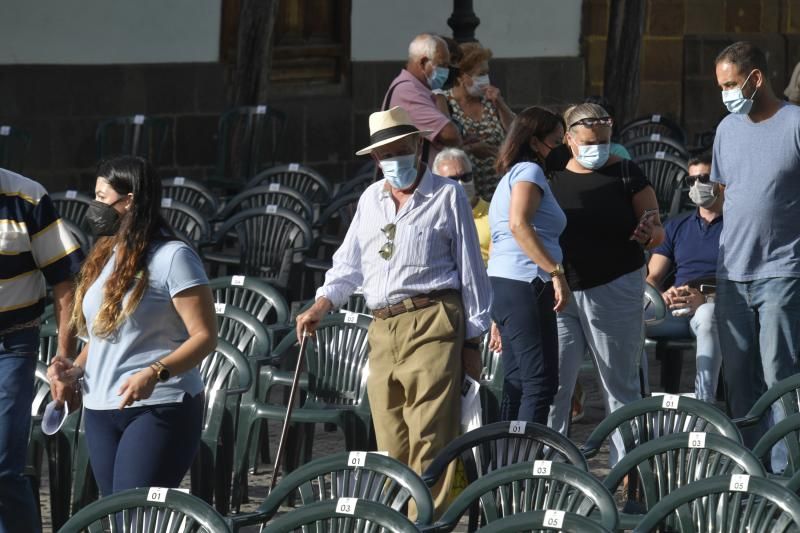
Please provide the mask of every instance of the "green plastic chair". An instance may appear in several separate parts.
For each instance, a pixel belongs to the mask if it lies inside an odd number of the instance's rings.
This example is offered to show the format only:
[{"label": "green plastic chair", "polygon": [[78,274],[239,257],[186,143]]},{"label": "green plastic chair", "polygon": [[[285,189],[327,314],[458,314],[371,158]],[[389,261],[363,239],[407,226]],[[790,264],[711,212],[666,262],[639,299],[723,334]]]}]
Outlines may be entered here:
[{"label": "green plastic chair", "polygon": [[315,531],[361,533],[380,531],[396,533],[415,533],[419,531],[407,517],[400,513],[380,504],[366,500],[356,499],[317,502],[292,512],[287,513],[271,522],[262,529],[263,533],[287,533],[297,531]]},{"label": "green plastic chair", "polygon": [[478,533],[517,533],[523,531],[560,531],[568,533],[611,533],[608,529],[591,519],[574,513],[565,513],[554,516],[546,511],[529,511],[510,516],[494,521],[479,529]]},{"label": "green plastic chair", "polygon": [[502,402],[502,398],[504,382],[504,373],[501,353],[491,351],[489,347],[490,333],[485,333],[481,343],[481,348],[482,364],[483,368],[481,374],[479,394],[481,398],[483,424],[490,424],[500,420],[500,407]]},{"label": "green plastic chair", "polygon": [[796,374],[778,382],[771,387],[758,399],[745,416],[734,420],[738,427],[743,428],[754,426],[763,420],[766,415],[771,412],[772,406],[778,404],[783,408],[785,416],[787,417],[800,412],[800,374]]},{"label": "green plastic chair", "polygon": [[252,276],[229,276],[211,279],[209,283],[214,296],[215,302],[233,305],[251,314],[267,326],[273,346],[282,338],[282,334],[294,329],[289,323],[289,306],[285,299],[278,290],[268,282],[260,278]]},{"label": "green plastic chair", "polygon": [[211,219],[215,217],[219,209],[217,198],[210,190],[201,183],[187,178],[178,176],[169,178],[162,179],[162,197],[172,199],[192,207],[204,215],[207,219]]},{"label": "green plastic chair", "polygon": [[343,452],[315,460],[298,468],[282,478],[255,512],[232,517],[231,522],[236,530],[249,525],[268,523],[287,502],[298,497],[302,510],[314,502],[330,500],[346,497],[373,501],[401,513],[411,499],[417,506],[417,524],[431,524],[433,517],[433,504],[431,495],[426,485],[407,465],[377,452]]},{"label": "green plastic chair", "polygon": [[13,126],[5,124],[0,124],[0,167],[19,172],[23,172],[25,165],[25,159],[31,140],[31,135],[27,132]]},{"label": "green plastic chair", "polygon": [[141,115],[116,117],[100,122],[96,131],[97,158],[102,159],[114,154],[122,154],[140,156],[150,161],[157,166],[162,162],[162,157],[169,135],[172,123],[171,119]]},{"label": "green plastic chair", "polygon": [[646,398],[631,403],[610,414],[597,426],[581,449],[587,458],[592,457],[598,452],[605,441],[616,431],[620,432],[625,452],[628,453],[641,444],[668,434],[691,431],[699,432],[706,431],[714,431],[739,443],[743,442],[739,430],[725,414],[713,405],[689,397],[665,395]]},{"label": "green plastic chair", "polygon": [[78,512],[63,526],[59,533],[98,533],[118,531],[128,533],[172,533],[180,531],[190,533],[225,533],[231,531],[225,520],[214,509],[198,498],[175,489],[169,489],[152,487],[126,490],[103,498]]},{"label": "green plastic chair", "polygon": [[225,220],[239,212],[249,209],[274,205],[296,213],[303,218],[311,225],[314,221],[314,208],[305,195],[290,186],[279,183],[267,184],[245,189],[229,200],[217,215],[217,220]]},{"label": "green plastic chair", "polygon": [[[649,533],[656,530],[686,533],[729,532],[758,532],[781,533],[789,531],[797,531],[800,526],[800,498],[778,484],[765,478],[747,475],[746,479],[732,476],[718,476],[691,483],[671,493],[652,508],[633,531],[637,533]],[[739,490],[732,490],[732,485]]]},{"label": "green plastic chair", "polygon": [[[315,423],[333,424],[343,430],[346,450],[366,450],[369,446],[371,431],[371,417],[368,403],[365,370],[368,360],[367,332],[372,318],[357,314],[336,313],[327,315],[318,326],[315,336],[308,341],[305,356],[305,371],[299,384],[305,396],[300,405],[292,410],[292,428],[303,435],[298,442],[290,441],[287,446],[286,471],[291,471],[300,457],[304,461],[310,460]],[[285,420],[286,406],[282,404],[267,403],[256,400],[242,405],[240,409],[240,432],[237,439],[238,458],[249,458],[248,449],[253,444],[253,431],[262,420]],[[289,362],[297,357],[296,340],[289,334],[273,353]],[[273,385],[291,385],[292,373],[276,373],[271,383],[264,384],[267,395]],[[240,476],[246,475],[249,465],[240,462],[237,470]]]},{"label": "green plastic chair", "polygon": [[781,442],[785,445],[787,453],[787,463],[786,468],[780,477],[786,479],[791,477],[800,471],[800,414],[796,413],[780,421],[767,431],[756,444],[753,448],[753,454],[761,460],[764,465],[769,465],[773,448]]},{"label": "green plastic chair", "polygon": [[187,241],[197,249],[202,245],[210,240],[211,233],[211,227],[205,216],[200,212],[190,205],[179,202],[170,198],[161,198],[161,214],[176,234],[179,237]]},{"label": "green plastic chair", "polygon": [[[723,436],[712,433],[687,433],[683,432],[664,436],[643,444],[627,454],[617,463],[602,483],[613,493],[618,489],[627,475],[632,472],[638,473],[639,485],[643,498],[645,509],[651,508],[658,502],[679,488],[702,479],[721,475],[742,474],[764,477],[766,473],[757,457],[739,443]],[[644,515],[640,514],[620,512],[620,529],[627,530],[634,528]]]},{"label": "green plastic chair", "polygon": [[665,152],[656,152],[658,153],[636,156],[634,160],[648,178],[654,188],[662,217],[673,216],[679,213],[682,191],[681,184],[688,171],[686,164],[686,160]]},{"label": "green plastic chair", "polygon": [[85,220],[85,216],[93,198],[76,190],[68,190],[66,191],[52,192],[49,195],[60,217],[71,222],[80,229],[85,232],[89,232],[89,228]]},{"label": "green plastic chair", "polygon": [[219,339],[216,349],[200,363],[200,373],[204,383],[205,402],[203,427],[199,449],[191,470],[192,493],[201,497],[209,504],[213,502],[221,513],[225,514],[229,508],[235,444],[239,421],[237,406],[241,397],[249,392],[253,382],[253,378],[247,358],[238,350],[225,340]]},{"label": "green plastic chair", "polygon": [[254,176],[247,184],[245,188],[250,189],[272,183],[279,183],[295,189],[302,194],[313,204],[324,205],[330,202],[333,188],[329,181],[318,172],[308,167],[295,163],[287,165],[277,166],[263,171]]},{"label": "green plastic chair", "polygon": [[505,517],[532,510],[560,510],[591,517],[608,529],[615,530],[618,520],[618,514],[612,495],[600,482],[588,472],[570,464],[547,461],[517,463],[494,471],[469,484],[432,526],[421,527],[421,531],[442,533],[453,531],[466,511],[476,504],[480,504],[481,523],[490,523]]}]

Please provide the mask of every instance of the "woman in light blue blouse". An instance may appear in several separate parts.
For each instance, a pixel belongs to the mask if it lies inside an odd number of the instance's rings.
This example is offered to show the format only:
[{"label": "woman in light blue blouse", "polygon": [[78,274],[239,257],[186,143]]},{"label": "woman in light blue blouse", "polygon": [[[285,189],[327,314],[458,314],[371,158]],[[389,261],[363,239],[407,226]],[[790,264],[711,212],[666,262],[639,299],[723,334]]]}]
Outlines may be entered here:
[{"label": "woman in light blue blouse", "polygon": [[552,401],[558,386],[558,350],[556,312],[564,308],[570,296],[570,290],[564,278],[559,237],[566,225],[566,217],[554,198],[544,172],[545,161],[551,150],[561,143],[564,135],[564,122],[560,116],[540,107],[530,107],[515,118],[498,155],[497,174],[503,176],[498,184],[489,209],[489,219],[492,241],[488,270],[493,290],[492,317],[499,329],[502,342],[502,360],[505,373],[501,414],[502,420],[521,420],[545,424]]}]

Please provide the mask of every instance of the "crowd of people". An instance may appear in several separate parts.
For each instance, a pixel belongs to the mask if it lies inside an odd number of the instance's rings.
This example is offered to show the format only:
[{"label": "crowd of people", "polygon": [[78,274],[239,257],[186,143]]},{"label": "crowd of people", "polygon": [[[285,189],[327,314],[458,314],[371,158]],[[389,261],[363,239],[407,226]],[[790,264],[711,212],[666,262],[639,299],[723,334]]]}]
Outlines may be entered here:
[{"label": "crowd of people", "polygon": [[[685,182],[695,209],[662,223],[656,193],[647,176],[615,140],[612,113],[596,98],[559,110],[531,106],[515,115],[491,81],[491,51],[474,42],[458,46],[430,33],[412,40],[407,64],[388,87],[381,109],[369,117],[370,144],[356,154],[371,156],[383,176],[363,192],[352,222],[312,305],[295,319],[297,336],[312,335],[319,322],[360,287],[370,311],[368,395],[378,448],[422,473],[441,449],[459,434],[460,391],[464,374],[479,380],[483,337],[502,358],[504,377],[500,418],[545,424],[568,433],[578,372],[586,353],[595,362],[607,414],[642,397],[644,338],[697,337],[697,398],[713,402],[722,365],[731,416],[743,416],[765,389],[798,371],[800,337],[800,108],[776,98],[768,80],[766,56],[751,43],[739,42],[724,49],[716,59],[716,77],[729,115],[718,125],[713,152],[689,161]],[[200,437],[204,387],[196,367],[216,344],[213,300],[200,257],[172,233],[159,211],[160,181],[146,161],[132,156],[103,161],[98,167],[94,201],[86,218],[99,239],[86,258],[59,218],[45,190],[33,181],[0,169],[0,244],[3,304],[0,308],[0,531],[34,531],[36,510],[23,476],[34,371],[46,282],[52,285],[59,331],[58,354],[47,368],[54,400],[74,410],[82,405],[92,469],[103,496],[136,486],[177,487],[189,467]],[[665,321],[645,329],[643,302],[646,282],[659,288],[670,313]],[[447,506],[456,463],[431,491],[438,513]],[[624,452],[616,441],[611,450],[612,463]],[[751,446],[764,427],[745,435]],[[78,354],[76,334],[87,340]]]}]

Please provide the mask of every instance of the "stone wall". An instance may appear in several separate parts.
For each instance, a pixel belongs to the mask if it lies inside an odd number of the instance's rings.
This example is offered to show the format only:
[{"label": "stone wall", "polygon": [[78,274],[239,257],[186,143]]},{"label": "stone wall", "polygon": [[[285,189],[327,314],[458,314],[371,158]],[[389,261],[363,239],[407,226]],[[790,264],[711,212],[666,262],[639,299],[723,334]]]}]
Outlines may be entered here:
[{"label": "stone wall", "polygon": [[[0,124],[10,124],[30,132],[32,140],[23,172],[41,181],[52,191],[70,188],[93,191],[93,169],[96,162],[95,131],[98,123],[107,117],[142,114],[168,118],[171,125],[170,135],[160,169],[163,174],[201,178],[213,174],[216,162],[217,124],[220,115],[226,108],[225,67],[219,63],[187,64],[79,66],[0,66]],[[286,162],[301,162],[317,169],[335,182],[350,177],[365,160],[355,158],[354,151],[368,143],[368,115],[380,106],[385,89],[403,65],[393,62],[356,62],[351,64],[350,82],[341,86],[314,86],[274,90],[269,104],[287,113],[288,121],[282,159]],[[535,104],[559,105],[572,102],[584,96],[584,61],[580,58],[544,58],[540,59],[497,59],[492,62],[492,79],[500,88],[511,106],[518,109]]]}]

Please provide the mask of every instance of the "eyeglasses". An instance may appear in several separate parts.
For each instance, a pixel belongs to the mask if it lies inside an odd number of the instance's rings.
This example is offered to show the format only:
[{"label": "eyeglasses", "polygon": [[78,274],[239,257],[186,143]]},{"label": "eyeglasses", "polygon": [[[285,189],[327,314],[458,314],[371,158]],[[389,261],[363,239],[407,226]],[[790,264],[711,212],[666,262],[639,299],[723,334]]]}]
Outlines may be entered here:
[{"label": "eyeglasses", "polygon": [[612,126],[614,120],[610,117],[602,117],[598,118],[585,118],[577,121],[571,124],[567,129],[570,129],[577,125],[580,125],[585,127],[590,128],[597,126]]},{"label": "eyeglasses", "polygon": [[388,241],[382,246],[378,252],[381,257],[385,260],[389,260],[392,256],[394,251],[394,240],[396,232],[396,225],[391,223],[380,229]]},{"label": "eyeglasses", "polygon": [[471,172],[466,172],[461,174],[450,176],[450,178],[457,181],[466,183],[467,182],[471,182],[473,179],[473,173]]},{"label": "eyeglasses", "polygon": [[690,187],[694,185],[696,181],[705,184],[709,183],[710,179],[710,174],[698,174],[696,175],[689,175],[684,178],[686,184]]}]

